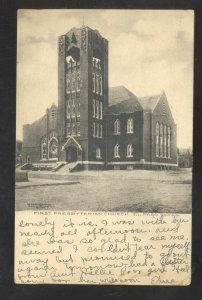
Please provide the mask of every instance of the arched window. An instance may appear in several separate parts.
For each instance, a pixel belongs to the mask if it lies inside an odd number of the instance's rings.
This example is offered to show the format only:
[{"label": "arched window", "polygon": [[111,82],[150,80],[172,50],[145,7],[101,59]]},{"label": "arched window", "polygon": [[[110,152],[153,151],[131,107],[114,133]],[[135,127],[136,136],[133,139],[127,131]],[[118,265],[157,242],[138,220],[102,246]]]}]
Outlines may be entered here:
[{"label": "arched window", "polygon": [[133,133],[133,119],[131,118],[130,117],[127,121],[127,133]]},{"label": "arched window", "polygon": [[117,119],[114,123],[114,134],[118,134],[116,135],[120,134],[120,121]]},{"label": "arched window", "polygon": [[156,157],[159,157],[159,124],[157,121],[156,126]]},{"label": "arched window", "polygon": [[127,145],[127,157],[133,157],[133,148],[132,144],[128,144],[130,145]]},{"label": "arched window", "polygon": [[161,124],[160,127],[160,157],[163,157],[163,124]]},{"label": "arched window", "polygon": [[119,158],[120,156],[120,148],[119,144],[116,144],[114,148],[114,156],[115,158]]},{"label": "arched window", "polygon": [[55,158],[57,158],[58,154],[58,141],[56,137],[54,137],[50,139],[49,144],[49,157],[50,159]]},{"label": "arched window", "polygon": [[167,129],[167,157],[170,158],[171,156],[171,130],[169,126]]},{"label": "arched window", "polygon": [[101,150],[98,146],[96,149],[96,158],[101,158]]},{"label": "arched window", "polygon": [[43,160],[47,158],[47,139],[45,136],[41,141],[41,159]]},{"label": "arched window", "polygon": [[164,125],[164,156],[166,159],[167,155],[167,127],[168,126]]}]

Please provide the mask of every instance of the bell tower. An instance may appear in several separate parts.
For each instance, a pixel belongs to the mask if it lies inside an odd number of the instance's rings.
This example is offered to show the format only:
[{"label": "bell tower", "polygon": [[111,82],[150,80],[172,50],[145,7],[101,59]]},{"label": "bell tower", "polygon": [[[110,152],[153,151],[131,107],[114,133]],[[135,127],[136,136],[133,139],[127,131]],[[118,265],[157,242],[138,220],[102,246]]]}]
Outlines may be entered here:
[{"label": "bell tower", "polygon": [[108,41],[101,36],[99,32],[83,25],[81,28],[73,28],[67,33],[59,37],[58,44],[58,118],[57,127],[59,143],[59,160],[67,160],[66,150],[67,151],[68,140],[71,139],[80,146],[79,160],[82,160],[83,165],[87,168],[95,168],[95,166],[104,166],[105,160],[105,128],[103,112],[108,105]]}]

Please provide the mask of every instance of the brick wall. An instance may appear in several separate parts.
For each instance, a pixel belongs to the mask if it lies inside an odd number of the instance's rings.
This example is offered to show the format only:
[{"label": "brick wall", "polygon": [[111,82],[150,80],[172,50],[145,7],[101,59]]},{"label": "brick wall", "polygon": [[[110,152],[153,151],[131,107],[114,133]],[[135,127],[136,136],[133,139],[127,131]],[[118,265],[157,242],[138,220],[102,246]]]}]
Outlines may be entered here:
[{"label": "brick wall", "polygon": [[151,153],[152,149],[151,148],[152,141],[151,132],[151,113],[147,112],[143,112],[143,156],[142,158],[147,162],[151,161],[152,158],[150,157],[152,156]]},{"label": "brick wall", "polygon": [[[161,100],[159,102],[153,113],[152,120],[152,161],[155,162],[167,163],[172,164],[176,164],[177,162],[177,127],[172,116],[167,100],[165,96],[163,96]],[[170,126],[171,130],[171,158],[156,157],[156,124],[158,121],[160,125],[161,123],[165,125]]]},{"label": "brick wall", "polygon": [[27,155],[29,155],[30,158],[30,162],[38,162],[40,159],[40,143],[41,139],[47,132],[47,116],[45,115],[40,119],[31,124],[27,124],[23,126],[23,141],[22,158],[23,164],[24,162],[25,164]]},{"label": "brick wall", "polygon": [[[115,115],[110,115],[106,116],[107,139],[106,143],[107,143],[107,162],[130,161],[139,161],[143,156],[143,114],[140,110],[140,112],[130,113],[124,113],[117,116]],[[127,134],[127,122],[128,118],[133,118],[134,134]],[[114,135],[114,123],[118,118],[121,123],[121,135]],[[120,158],[114,158],[114,147],[116,144],[120,144]],[[127,157],[127,145],[132,143],[133,147],[133,157]]]}]

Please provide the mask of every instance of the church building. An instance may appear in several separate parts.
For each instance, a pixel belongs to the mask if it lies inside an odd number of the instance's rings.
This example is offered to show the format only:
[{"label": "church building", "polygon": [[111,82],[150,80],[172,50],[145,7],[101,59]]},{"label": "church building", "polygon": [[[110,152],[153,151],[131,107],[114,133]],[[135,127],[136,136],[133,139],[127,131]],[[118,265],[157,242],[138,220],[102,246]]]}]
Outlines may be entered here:
[{"label": "church building", "polygon": [[58,42],[58,106],[54,105],[47,109],[46,113],[43,117],[31,124],[23,125],[23,144],[22,157],[23,163],[38,164],[52,164],[62,162],[66,165],[71,166],[71,171],[87,169],[169,169],[177,167],[177,129],[164,91],[156,95],[145,97],[138,97],[124,86],[108,88],[108,42],[97,30],[93,30],[86,25],[79,28],[73,28],[67,33],[59,37]]}]

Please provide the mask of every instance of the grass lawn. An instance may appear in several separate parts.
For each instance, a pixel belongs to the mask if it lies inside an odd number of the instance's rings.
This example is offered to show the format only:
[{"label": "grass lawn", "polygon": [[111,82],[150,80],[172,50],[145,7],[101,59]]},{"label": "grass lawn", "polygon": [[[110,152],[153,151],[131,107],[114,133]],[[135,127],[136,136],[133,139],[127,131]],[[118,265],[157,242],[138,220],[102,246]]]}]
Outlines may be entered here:
[{"label": "grass lawn", "polygon": [[59,185],[29,187],[25,189],[16,189],[16,210],[34,210],[38,209],[57,210],[78,210],[101,211],[117,211],[140,212],[162,212],[191,213],[191,205],[192,175],[191,170],[185,169],[177,171],[148,171],[144,170],[122,171],[110,171],[86,172],[74,173],[76,179],[79,174],[80,183],[73,185]]}]

